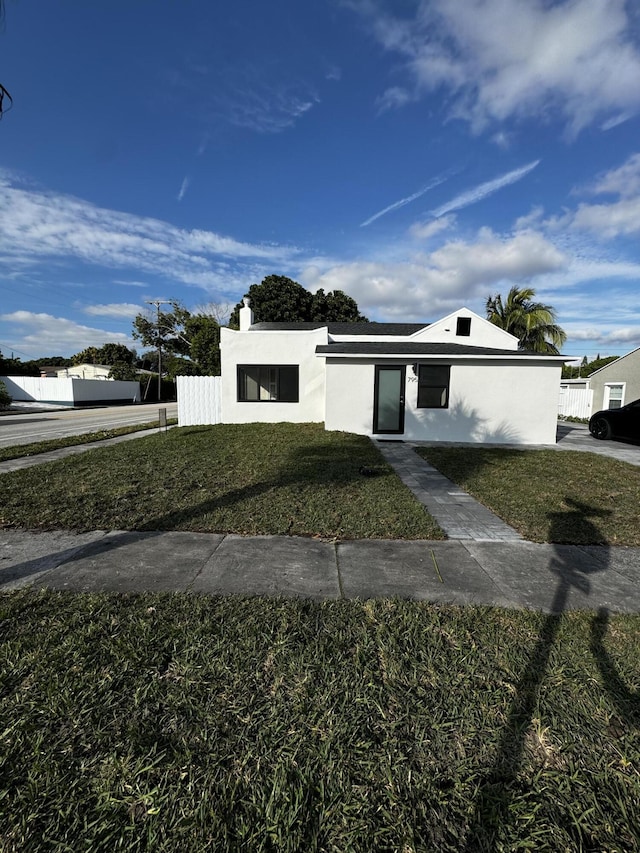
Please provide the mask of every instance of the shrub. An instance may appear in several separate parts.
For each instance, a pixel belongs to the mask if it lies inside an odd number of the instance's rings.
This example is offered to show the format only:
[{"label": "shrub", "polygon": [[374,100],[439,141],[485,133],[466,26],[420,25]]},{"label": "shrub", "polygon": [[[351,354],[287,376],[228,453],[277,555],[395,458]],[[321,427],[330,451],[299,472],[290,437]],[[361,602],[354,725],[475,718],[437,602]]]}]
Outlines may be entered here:
[{"label": "shrub", "polygon": [[8,393],[4,384],[0,380],[0,409],[5,409],[10,407],[12,401],[12,397]]}]

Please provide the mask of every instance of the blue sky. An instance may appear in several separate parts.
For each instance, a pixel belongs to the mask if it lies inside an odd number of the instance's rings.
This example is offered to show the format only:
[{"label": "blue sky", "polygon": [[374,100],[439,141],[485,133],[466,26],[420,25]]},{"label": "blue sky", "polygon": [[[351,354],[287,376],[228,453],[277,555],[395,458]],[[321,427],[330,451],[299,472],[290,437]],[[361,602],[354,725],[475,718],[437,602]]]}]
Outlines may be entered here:
[{"label": "blue sky", "polygon": [[212,3],[207,0],[115,0],[109,3],[62,0],[8,0],[0,47],[0,79],[15,101],[0,123],[0,350],[26,358],[71,353],[112,340],[130,345],[131,319],[153,299],[178,299],[191,309],[211,303],[235,303],[251,284],[272,273],[290,276],[310,289],[342,289],[356,299],[362,312],[376,320],[433,321],[464,305],[483,315],[486,297],[518,284],[535,287],[539,299],[553,305],[569,337],[564,351],[570,355],[622,354],[640,345],[640,5],[622,0],[428,0],[285,0]]}]

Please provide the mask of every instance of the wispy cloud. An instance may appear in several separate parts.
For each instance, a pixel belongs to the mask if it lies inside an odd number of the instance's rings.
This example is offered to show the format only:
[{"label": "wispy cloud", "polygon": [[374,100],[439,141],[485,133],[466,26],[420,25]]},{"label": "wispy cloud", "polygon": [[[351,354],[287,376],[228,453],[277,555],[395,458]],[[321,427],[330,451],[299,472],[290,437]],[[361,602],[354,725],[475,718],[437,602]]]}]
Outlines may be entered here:
[{"label": "wispy cloud", "polygon": [[189,176],[185,176],[182,182],[179,192],[177,196],[177,201],[180,202],[182,201],[190,184],[190,180]]},{"label": "wispy cloud", "polygon": [[[304,80],[291,80],[277,63],[225,63],[215,66],[191,63],[180,69],[173,69],[165,73],[171,97],[180,99],[181,104],[188,103],[191,109],[208,128],[198,148],[199,156],[206,150],[212,125],[227,124],[261,134],[273,134],[282,132],[291,127],[320,101],[314,86]],[[340,73],[333,68],[334,74]]]},{"label": "wispy cloud", "polygon": [[434,218],[438,218],[453,211],[465,208],[482,200],[503,188],[520,180],[537,166],[541,160],[535,160],[521,167],[489,181],[483,183],[457,196],[430,212]]},{"label": "wispy cloud", "polygon": [[409,233],[414,239],[423,240],[427,240],[433,237],[437,234],[451,227],[455,221],[455,215],[444,216],[438,219],[433,219],[427,223],[421,222],[415,223],[409,228]]},{"label": "wispy cloud", "polygon": [[601,124],[601,130],[608,131],[624,123],[629,120],[633,117],[634,113],[630,112],[624,112],[614,116]]},{"label": "wispy cloud", "polygon": [[128,286],[142,288],[147,288],[148,284],[145,282],[134,280],[130,280],[114,279],[113,284],[124,286]]},{"label": "wispy cloud", "polygon": [[[268,244],[250,244],[210,231],[181,229],[164,221],[98,207],[82,199],[18,186],[11,182],[5,182],[0,187],[0,266],[9,273],[17,269],[31,268],[54,259],[62,261],[78,260],[112,269],[125,269],[145,274],[154,274],[206,288],[217,286],[226,279],[230,279],[237,269],[230,270],[229,265],[241,265],[252,273],[264,263],[287,267],[300,251],[294,247]],[[137,287],[136,280],[127,282]]]},{"label": "wispy cloud", "polygon": [[448,91],[449,115],[469,122],[477,133],[493,123],[532,116],[547,121],[551,116],[563,123],[570,138],[597,121],[604,129],[614,127],[624,116],[640,109],[640,46],[632,10],[635,5],[624,0],[575,0],[571,2],[542,2],[538,0],[427,0],[408,5],[415,9],[414,15],[397,13],[397,4],[384,0],[353,4],[366,18],[382,47],[402,58],[407,84],[389,89],[378,101],[388,108],[416,100],[439,89]]},{"label": "wispy cloud", "polygon": [[365,227],[390,212],[400,208],[416,200],[430,190],[434,188],[448,179],[449,173],[433,179],[426,185],[416,192],[407,197],[395,202],[376,213],[361,223],[359,227]]},{"label": "wispy cloud", "polygon": [[113,303],[109,304],[102,304],[90,305],[83,308],[83,313],[93,316],[101,316],[117,318],[129,318],[134,317],[139,313],[141,309],[140,305],[129,303]]},{"label": "wispy cloud", "polygon": [[20,310],[0,315],[0,320],[13,326],[12,334],[20,336],[21,346],[28,357],[36,356],[44,352],[55,354],[78,352],[89,346],[101,346],[107,342],[121,343],[130,346],[132,341],[127,335],[81,325],[63,317],[58,317],[45,313],[38,313],[24,310]]}]

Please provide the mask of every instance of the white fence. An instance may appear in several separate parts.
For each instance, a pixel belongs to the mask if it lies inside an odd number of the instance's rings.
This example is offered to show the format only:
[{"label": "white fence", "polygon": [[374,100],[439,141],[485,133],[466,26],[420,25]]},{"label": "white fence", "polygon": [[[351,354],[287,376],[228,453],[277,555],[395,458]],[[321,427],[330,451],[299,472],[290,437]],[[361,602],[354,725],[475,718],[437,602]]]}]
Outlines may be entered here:
[{"label": "white fence", "polygon": [[140,402],[140,386],[138,381],[124,381],[64,378],[50,378],[26,376],[4,376],[0,378],[14,402],[40,402],[68,406],[87,404],[91,402],[100,403],[133,403]]},{"label": "white fence", "polygon": [[566,417],[589,418],[592,410],[593,393],[592,389],[561,387],[559,398],[559,415]]},{"label": "white fence", "polygon": [[176,376],[178,412],[178,426],[185,426],[221,423],[221,376]]}]

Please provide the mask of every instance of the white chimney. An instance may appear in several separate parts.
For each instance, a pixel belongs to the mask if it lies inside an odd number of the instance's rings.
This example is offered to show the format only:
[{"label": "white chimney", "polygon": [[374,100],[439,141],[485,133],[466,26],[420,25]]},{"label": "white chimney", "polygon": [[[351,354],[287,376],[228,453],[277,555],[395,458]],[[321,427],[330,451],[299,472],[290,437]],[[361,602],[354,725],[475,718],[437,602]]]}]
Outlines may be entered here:
[{"label": "white chimney", "polygon": [[250,306],[250,301],[248,297],[243,298],[244,307],[239,310],[239,321],[240,331],[248,331],[253,322],[253,312]]}]

